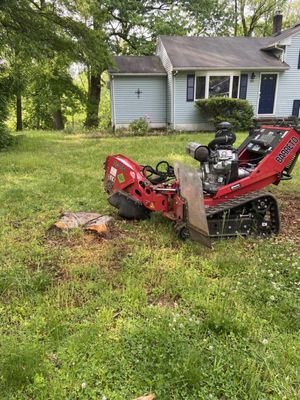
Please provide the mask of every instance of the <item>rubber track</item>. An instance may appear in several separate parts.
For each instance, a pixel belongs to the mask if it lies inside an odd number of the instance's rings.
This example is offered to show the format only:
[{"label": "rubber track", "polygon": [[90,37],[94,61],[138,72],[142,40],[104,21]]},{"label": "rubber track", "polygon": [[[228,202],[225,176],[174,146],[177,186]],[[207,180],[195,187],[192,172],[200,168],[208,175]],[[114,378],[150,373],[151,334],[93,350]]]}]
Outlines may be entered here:
[{"label": "rubber track", "polygon": [[247,194],[243,196],[237,197],[226,202],[224,202],[216,206],[208,207],[205,209],[206,215],[207,217],[235,208],[239,206],[241,206],[247,203],[265,196],[269,196],[274,198],[277,203],[277,201],[275,197],[271,192],[265,191],[255,191]]}]

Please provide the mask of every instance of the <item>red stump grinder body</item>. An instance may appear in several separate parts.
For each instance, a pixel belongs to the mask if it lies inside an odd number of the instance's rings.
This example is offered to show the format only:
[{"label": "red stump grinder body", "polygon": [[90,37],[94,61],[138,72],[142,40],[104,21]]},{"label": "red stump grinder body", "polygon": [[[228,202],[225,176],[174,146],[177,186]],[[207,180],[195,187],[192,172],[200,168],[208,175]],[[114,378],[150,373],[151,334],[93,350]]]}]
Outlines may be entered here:
[{"label": "red stump grinder body", "polygon": [[128,219],[140,219],[148,217],[152,211],[162,212],[163,216],[174,222],[177,234],[183,239],[190,237],[209,246],[211,238],[257,235],[267,236],[278,233],[280,226],[278,205],[275,197],[269,192],[260,190],[271,184],[277,185],[281,180],[291,179],[291,173],[300,152],[300,127],[266,126],[251,130],[245,141],[235,150],[232,146],[235,140],[235,135],[231,130],[230,124],[222,123],[214,139],[207,146],[196,143],[188,143],[187,152],[201,164],[198,170],[175,161],[174,168],[165,161],[161,161],[155,168],[138,164],[121,154],[108,156],[105,163],[105,172],[104,185],[109,197],[108,202],[118,209],[119,215]]}]

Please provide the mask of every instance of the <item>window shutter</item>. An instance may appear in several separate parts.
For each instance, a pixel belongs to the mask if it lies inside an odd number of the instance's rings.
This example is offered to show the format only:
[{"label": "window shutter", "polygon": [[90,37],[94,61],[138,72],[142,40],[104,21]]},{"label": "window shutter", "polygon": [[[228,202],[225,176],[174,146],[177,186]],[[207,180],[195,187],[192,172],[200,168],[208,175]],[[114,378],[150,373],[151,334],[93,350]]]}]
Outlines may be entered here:
[{"label": "window shutter", "polygon": [[300,51],[299,49],[298,63],[298,69],[300,69]]},{"label": "window shutter", "polygon": [[195,75],[187,75],[187,90],[186,101],[190,102],[193,101],[194,101],[194,93],[195,79]]},{"label": "window shutter", "polygon": [[242,99],[246,99],[247,95],[247,90],[248,78],[248,74],[241,74],[240,81],[240,89],[239,98]]},{"label": "window shutter", "polygon": [[299,117],[300,105],[300,100],[294,100],[293,104],[293,108],[292,115],[298,117]]}]

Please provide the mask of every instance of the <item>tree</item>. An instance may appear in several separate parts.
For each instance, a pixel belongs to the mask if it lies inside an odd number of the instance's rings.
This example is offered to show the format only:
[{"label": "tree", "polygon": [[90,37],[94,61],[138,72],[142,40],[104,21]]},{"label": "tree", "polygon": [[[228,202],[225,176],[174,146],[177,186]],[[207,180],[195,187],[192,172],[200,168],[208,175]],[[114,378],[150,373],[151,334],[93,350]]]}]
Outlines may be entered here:
[{"label": "tree", "polygon": [[248,37],[253,35],[260,36],[268,36],[272,34],[272,27],[273,17],[276,11],[283,10],[288,0],[234,0],[235,18],[235,22],[234,31],[236,36],[244,36]]},{"label": "tree", "polygon": [[283,23],[283,27],[288,28],[294,26],[295,24],[300,22],[300,0],[293,0],[289,2],[288,2],[285,9]]},{"label": "tree", "polygon": [[0,150],[6,147],[10,144],[12,140],[6,129],[5,124],[8,114],[8,103],[10,96],[10,92],[11,80],[7,71],[7,67],[2,62],[0,65]]},{"label": "tree", "polygon": [[26,111],[25,122],[25,126],[29,128],[38,129],[51,129],[62,130],[65,126],[65,115],[71,109],[76,111],[84,101],[85,96],[82,90],[75,84],[68,67],[69,62],[64,55],[55,55],[46,62],[34,62],[31,68],[32,78],[28,80],[28,84],[24,96],[26,100],[25,113]]},{"label": "tree", "polygon": [[[27,58],[32,61],[43,62],[47,63],[54,55],[59,53],[67,55],[70,60],[77,62],[88,63],[95,68],[109,65],[109,54],[102,29],[91,30],[77,12],[73,1],[69,0],[3,0],[0,4],[0,57],[6,58],[8,48],[14,54],[15,60],[10,72],[16,77],[15,82],[25,82],[21,69],[16,67],[20,64],[21,58],[18,48],[22,48],[22,59]],[[16,89],[17,103],[18,128],[21,128],[21,93],[24,87],[15,85]],[[61,112],[59,108],[53,112],[57,127],[63,128]],[[64,84],[64,79],[59,83]],[[57,77],[61,76],[58,72]]]}]

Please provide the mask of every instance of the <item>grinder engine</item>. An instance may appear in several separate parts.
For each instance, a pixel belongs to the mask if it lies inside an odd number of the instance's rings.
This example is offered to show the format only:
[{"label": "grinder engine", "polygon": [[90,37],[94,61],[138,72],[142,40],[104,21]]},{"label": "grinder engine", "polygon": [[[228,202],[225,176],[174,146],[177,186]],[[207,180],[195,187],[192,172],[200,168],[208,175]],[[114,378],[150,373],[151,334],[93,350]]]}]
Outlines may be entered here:
[{"label": "grinder engine", "polygon": [[249,175],[253,169],[251,166],[245,168],[239,167],[238,156],[237,150],[233,149],[232,146],[236,140],[236,136],[232,129],[231,124],[227,122],[219,124],[219,129],[216,134],[214,139],[207,146],[194,142],[188,143],[186,150],[189,155],[200,162],[200,174],[205,192],[213,194],[217,192],[220,187]]}]

